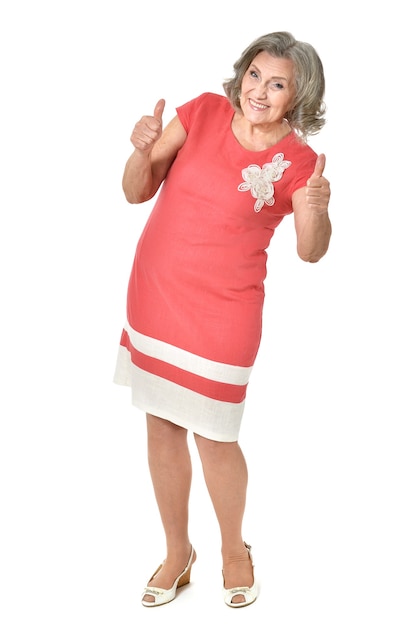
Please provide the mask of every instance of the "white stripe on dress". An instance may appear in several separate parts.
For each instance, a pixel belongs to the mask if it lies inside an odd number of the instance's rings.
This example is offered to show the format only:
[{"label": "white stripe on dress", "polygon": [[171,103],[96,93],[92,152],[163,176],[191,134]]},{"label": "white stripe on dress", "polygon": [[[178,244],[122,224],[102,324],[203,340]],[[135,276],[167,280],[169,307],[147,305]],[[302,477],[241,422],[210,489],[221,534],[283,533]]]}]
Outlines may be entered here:
[{"label": "white stripe on dress", "polygon": [[234,385],[245,385],[248,383],[253,366],[245,367],[232,365],[210,360],[159,340],[149,337],[138,332],[126,324],[125,329],[129,336],[131,342],[135,349],[142,353],[160,360],[194,374],[216,381]]},{"label": "white stripe on dress", "polygon": [[119,350],[114,383],[131,387],[132,399],[132,404],[140,410],[166,419],[204,437],[218,441],[229,442],[237,441],[245,404],[245,400],[239,403],[229,403],[204,396],[180,385],[140,369],[131,362],[129,350],[123,346],[119,346]]}]

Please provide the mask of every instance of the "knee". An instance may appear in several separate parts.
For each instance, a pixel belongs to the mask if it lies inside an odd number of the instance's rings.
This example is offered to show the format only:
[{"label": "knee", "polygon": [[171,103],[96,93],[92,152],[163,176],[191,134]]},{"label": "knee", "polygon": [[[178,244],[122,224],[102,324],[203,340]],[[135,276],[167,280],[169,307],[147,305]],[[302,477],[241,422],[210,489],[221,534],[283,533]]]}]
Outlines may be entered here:
[{"label": "knee", "polygon": [[220,457],[229,452],[237,446],[237,442],[226,442],[218,441],[206,438],[194,433],[194,437],[199,453],[201,457],[206,457],[208,456],[212,458],[217,456]]},{"label": "knee", "polygon": [[146,414],[147,422],[147,427],[149,436],[165,440],[171,440],[176,437],[181,438],[187,438],[187,430],[167,420],[148,413]]}]

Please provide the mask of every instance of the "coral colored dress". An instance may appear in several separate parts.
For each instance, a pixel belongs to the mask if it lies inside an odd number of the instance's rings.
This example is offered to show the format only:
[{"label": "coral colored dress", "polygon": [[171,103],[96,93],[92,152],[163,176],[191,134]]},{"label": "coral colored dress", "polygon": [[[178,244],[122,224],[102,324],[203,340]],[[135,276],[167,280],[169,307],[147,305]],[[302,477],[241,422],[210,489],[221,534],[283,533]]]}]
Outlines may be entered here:
[{"label": "coral colored dress", "polygon": [[231,126],[234,111],[226,96],[205,93],[177,109],[178,116],[187,133],[187,138],[170,169],[138,243],[128,287],[127,302],[127,322],[121,336],[114,382],[132,387],[132,404],[144,411],[168,420],[210,439],[221,441],[237,441],[249,379],[260,344],[268,245],[275,230],[284,217],[292,212],[291,196],[296,189],[304,186],[313,171],[317,154],[292,133],[267,150],[255,152],[243,148],[232,133]]}]

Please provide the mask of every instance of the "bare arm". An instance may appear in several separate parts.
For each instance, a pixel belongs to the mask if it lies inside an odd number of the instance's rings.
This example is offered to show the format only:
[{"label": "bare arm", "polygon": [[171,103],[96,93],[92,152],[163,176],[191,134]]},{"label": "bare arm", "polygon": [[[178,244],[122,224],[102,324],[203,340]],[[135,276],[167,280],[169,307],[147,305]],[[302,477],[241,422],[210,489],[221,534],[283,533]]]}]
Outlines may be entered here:
[{"label": "bare arm", "polygon": [[131,203],[142,203],[153,197],[159,188],[178,152],[186,138],[186,132],[178,117],[174,117],[163,131],[162,124],[162,116],[166,101],[160,99],[156,105],[153,116],[143,116],[135,126],[131,136],[131,141],[135,149],[127,161],[124,171],[122,185],[127,201]]},{"label": "bare arm", "polygon": [[315,169],[306,186],[294,192],[292,199],[297,240],[297,252],[300,258],[304,261],[313,263],[317,262],[324,256],[328,249],[331,235],[331,224],[328,214],[328,206],[330,198],[330,186],[328,180],[322,176],[325,164],[325,155],[319,155],[316,164]]}]

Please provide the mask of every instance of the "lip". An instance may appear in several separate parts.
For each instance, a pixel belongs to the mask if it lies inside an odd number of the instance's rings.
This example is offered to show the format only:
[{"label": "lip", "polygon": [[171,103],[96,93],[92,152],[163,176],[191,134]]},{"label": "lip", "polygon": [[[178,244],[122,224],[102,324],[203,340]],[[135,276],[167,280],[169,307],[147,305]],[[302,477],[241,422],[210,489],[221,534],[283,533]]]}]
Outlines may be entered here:
[{"label": "lip", "polygon": [[249,105],[250,105],[253,110],[260,112],[262,112],[268,109],[269,108],[267,105],[260,103],[256,101],[251,98],[248,98]]}]

